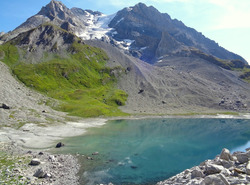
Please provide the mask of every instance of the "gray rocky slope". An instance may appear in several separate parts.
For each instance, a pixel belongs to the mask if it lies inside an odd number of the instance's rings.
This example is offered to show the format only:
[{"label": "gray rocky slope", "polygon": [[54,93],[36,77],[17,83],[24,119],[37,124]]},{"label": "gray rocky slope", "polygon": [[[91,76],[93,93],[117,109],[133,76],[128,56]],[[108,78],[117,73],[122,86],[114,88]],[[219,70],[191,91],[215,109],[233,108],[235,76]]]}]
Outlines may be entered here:
[{"label": "gray rocky slope", "polygon": [[129,95],[126,105],[121,107],[123,111],[131,113],[144,113],[157,114],[176,113],[199,112],[204,112],[204,113],[220,111],[249,111],[249,106],[250,88],[249,84],[238,78],[237,72],[226,70],[199,58],[187,58],[183,57],[177,58],[175,57],[166,63],[162,62],[161,66],[151,65],[138,59],[128,55],[107,43],[99,41],[86,41],[86,43],[103,49],[108,53],[110,60],[108,65],[115,66],[121,66],[127,70],[126,74],[120,77],[118,83],[118,87],[126,91]]},{"label": "gray rocky slope", "polygon": [[246,152],[236,152],[231,155],[228,149],[223,149],[220,155],[218,155],[215,159],[211,160],[207,160],[203,162],[198,166],[188,169],[177,175],[167,180],[157,183],[157,185],[184,185],[182,184],[189,185],[250,185],[250,151],[248,148]]}]

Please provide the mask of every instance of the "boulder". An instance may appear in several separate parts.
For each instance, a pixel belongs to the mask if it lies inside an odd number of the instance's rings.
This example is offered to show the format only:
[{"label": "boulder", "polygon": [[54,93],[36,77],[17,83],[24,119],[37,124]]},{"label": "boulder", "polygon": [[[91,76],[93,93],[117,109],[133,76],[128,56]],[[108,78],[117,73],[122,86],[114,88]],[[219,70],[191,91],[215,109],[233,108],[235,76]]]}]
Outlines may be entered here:
[{"label": "boulder", "polygon": [[223,169],[224,171],[224,167],[219,165],[213,164],[206,164],[205,169],[205,173],[208,175],[220,173]]},{"label": "boulder", "polygon": [[220,159],[227,160],[225,161],[233,160],[233,157],[231,155],[229,150],[225,148],[224,148],[221,153],[220,155]]},{"label": "boulder", "polygon": [[222,181],[223,181],[225,185],[230,185],[230,184],[226,178],[223,174],[219,174],[218,176],[219,176]]},{"label": "boulder", "polygon": [[46,172],[41,168],[39,168],[35,173],[33,176],[39,178],[45,178],[46,176]]},{"label": "boulder", "polygon": [[220,164],[220,165],[224,166],[223,167],[228,169],[234,166],[234,162],[233,161],[229,161],[221,159],[219,160]]},{"label": "boulder", "polygon": [[238,152],[240,153],[236,153],[235,155],[239,163],[243,164],[244,163],[248,162],[248,157],[247,153],[246,153]]},{"label": "boulder", "polygon": [[0,105],[0,108],[6,109],[10,109],[10,107],[3,103],[1,107]]},{"label": "boulder", "polygon": [[58,144],[57,142],[56,148],[59,148],[64,146],[65,145],[61,142],[59,142]]},{"label": "boulder", "polygon": [[31,160],[30,165],[36,166],[40,164],[41,163],[39,159],[35,158]]},{"label": "boulder", "polygon": [[199,177],[203,177],[204,175],[202,171],[199,169],[197,168],[191,172],[191,179],[193,179]]},{"label": "boulder", "polygon": [[246,171],[247,175],[250,175],[250,160],[246,166]]},{"label": "boulder", "polygon": [[225,184],[221,178],[219,176],[215,175],[208,175],[210,176],[206,176],[202,182],[201,184],[204,185],[225,185]]}]

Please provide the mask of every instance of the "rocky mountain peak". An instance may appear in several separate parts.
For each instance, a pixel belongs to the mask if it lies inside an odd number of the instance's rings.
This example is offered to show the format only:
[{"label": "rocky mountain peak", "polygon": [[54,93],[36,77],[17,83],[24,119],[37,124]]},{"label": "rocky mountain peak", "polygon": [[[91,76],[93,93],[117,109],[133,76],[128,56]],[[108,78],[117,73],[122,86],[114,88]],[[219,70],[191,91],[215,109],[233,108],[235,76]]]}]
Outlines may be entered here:
[{"label": "rocky mountain peak", "polygon": [[44,7],[42,7],[42,8],[38,14],[36,15],[42,15],[46,16],[52,20],[56,17],[60,18],[61,19],[65,19],[67,14],[69,15],[73,14],[70,11],[62,2],[53,0],[51,2]]}]

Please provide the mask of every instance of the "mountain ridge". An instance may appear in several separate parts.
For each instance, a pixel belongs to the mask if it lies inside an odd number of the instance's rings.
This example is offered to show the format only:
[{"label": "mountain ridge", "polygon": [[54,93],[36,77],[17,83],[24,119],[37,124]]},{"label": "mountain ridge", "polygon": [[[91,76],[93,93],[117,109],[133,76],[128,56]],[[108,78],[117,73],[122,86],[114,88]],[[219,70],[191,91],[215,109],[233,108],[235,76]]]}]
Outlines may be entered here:
[{"label": "mountain ridge", "polygon": [[[11,32],[0,37],[0,40],[5,42],[15,37],[20,33],[36,27],[46,22],[50,22],[85,39],[102,39],[114,42],[122,49],[128,50],[132,55],[150,63],[154,63],[158,61],[158,58],[163,57],[166,55],[175,55],[178,51],[179,53],[183,50],[188,50],[193,47],[198,49],[207,54],[226,60],[233,60],[238,59],[247,64],[244,58],[221,47],[214,41],[207,38],[203,35],[192,28],[188,27],[180,21],[176,19],[172,19],[167,13],[160,13],[157,9],[152,6],[147,7],[144,3],[139,3],[132,7],[128,7],[121,10],[112,16],[105,16],[110,18],[106,20],[103,18],[104,14],[90,10],[84,10],[80,8],[67,8],[62,2],[53,0],[49,4],[44,7],[35,15],[30,18]],[[101,26],[100,21],[106,21],[107,26]],[[170,44],[166,44],[167,40],[171,42]]]},{"label": "mountain ridge", "polygon": [[[30,63],[35,66],[29,69],[39,67],[46,68],[45,63],[62,71],[58,74],[64,82],[69,79],[68,72],[63,70],[66,64],[70,74],[75,71],[81,73],[84,68],[73,67],[78,66],[81,61],[87,62],[87,74],[81,82],[76,79],[77,87],[91,88],[91,78],[97,79],[93,82],[99,84],[98,88],[105,87],[106,82],[113,79],[113,85],[124,91],[105,92],[104,96],[109,98],[101,98],[102,94],[98,94],[98,100],[104,108],[111,100],[111,104],[127,113],[150,114],[159,114],[207,111],[244,111],[249,110],[250,104],[249,84],[240,79],[241,71],[247,70],[243,78],[248,78],[247,65],[239,60],[223,60],[204,52],[199,49],[184,44],[185,37],[179,41],[175,38],[182,33],[173,24],[179,24],[183,26],[182,22],[177,22],[166,14],[162,14],[154,8],[141,3],[133,7],[126,8],[115,14],[108,16],[98,12],[76,8],[69,9],[53,1],[48,5],[42,8],[38,17],[38,22],[45,18],[51,20],[25,32],[23,27],[26,23],[14,31],[20,31],[19,36],[4,35],[6,40],[0,51],[0,55],[6,63],[9,43],[15,54],[19,56],[17,62],[22,64],[17,73],[23,77],[21,67]],[[102,48],[108,55],[110,59],[105,59],[107,68],[100,68],[98,63],[103,56],[102,52],[93,48]],[[70,97],[82,97],[84,93],[76,90]],[[158,27],[154,22],[158,18],[167,21]],[[78,27],[74,20],[80,21],[82,28]],[[128,96],[125,104],[125,96],[122,92],[126,92]],[[36,15],[29,20],[37,19]],[[51,74],[53,69],[47,69]],[[28,78],[22,78],[24,82]],[[56,60],[60,61],[58,66]],[[69,64],[64,63],[69,60]],[[105,114],[102,109],[101,114]],[[146,19],[150,16],[151,20]],[[82,38],[90,38],[85,40]]]}]

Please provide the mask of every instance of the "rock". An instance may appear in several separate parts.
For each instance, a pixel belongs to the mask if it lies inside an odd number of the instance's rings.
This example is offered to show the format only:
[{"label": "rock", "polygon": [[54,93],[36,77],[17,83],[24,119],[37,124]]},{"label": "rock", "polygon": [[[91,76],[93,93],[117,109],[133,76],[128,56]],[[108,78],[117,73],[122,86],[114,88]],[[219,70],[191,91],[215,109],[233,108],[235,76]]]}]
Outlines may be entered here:
[{"label": "rock", "polygon": [[54,155],[50,155],[48,160],[52,162],[56,162],[56,159]]},{"label": "rock", "polygon": [[39,152],[38,155],[43,155],[44,153],[43,152]]},{"label": "rock", "polygon": [[248,162],[248,155],[245,153],[243,153],[239,152],[241,153],[236,153],[235,155],[238,161],[238,162],[242,164]]},{"label": "rock", "polygon": [[218,165],[214,164],[206,164],[205,169],[205,173],[208,175],[219,173],[224,169],[223,166]]},{"label": "rock", "polygon": [[96,152],[92,153],[92,155],[98,155],[99,153],[100,152]]},{"label": "rock", "polygon": [[135,166],[129,166],[133,169],[137,169],[139,167]]},{"label": "rock", "polygon": [[3,103],[1,107],[0,105],[0,108],[6,109],[10,109],[10,107]]},{"label": "rock", "polygon": [[202,171],[197,169],[196,169],[192,171],[191,174],[191,179],[193,179],[199,177],[203,177],[204,175]]},{"label": "rock", "polygon": [[224,182],[225,185],[230,185],[226,178],[223,174],[219,174],[220,179]]},{"label": "rock", "polygon": [[244,171],[238,168],[236,168],[233,170],[239,174],[240,173],[244,173]]},{"label": "rock", "polygon": [[248,175],[250,175],[250,160],[247,164],[246,169],[247,176]]},{"label": "rock", "polygon": [[225,185],[225,184],[222,179],[218,176],[214,175],[208,175],[210,176],[206,176],[202,182],[201,184],[204,185]]},{"label": "rock", "polygon": [[224,160],[228,161],[233,159],[231,155],[229,150],[225,148],[224,148],[221,153],[220,155],[220,159],[224,159]]},{"label": "rock", "polygon": [[234,166],[234,162],[232,161],[222,160],[222,158],[219,162],[221,163],[219,164],[223,166],[223,167],[228,169]]},{"label": "rock", "polygon": [[59,148],[64,146],[65,145],[61,142],[59,142],[58,144],[57,142],[56,148]]},{"label": "rock", "polygon": [[51,174],[47,173],[45,174],[45,178],[51,178],[53,176]]},{"label": "rock", "polygon": [[87,157],[88,160],[93,160],[93,158],[91,157]]},{"label": "rock", "polygon": [[145,91],[142,89],[140,89],[138,93],[139,94],[143,93]]},{"label": "rock", "polygon": [[35,166],[40,164],[41,163],[39,159],[35,158],[31,160],[30,165],[31,165]]},{"label": "rock", "polygon": [[45,178],[46,176],[46,175],[45,171],[41,168],[39,168],[35,173],[33,176],[39,178]]}]

